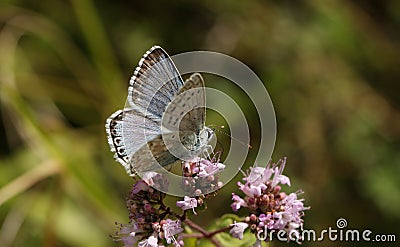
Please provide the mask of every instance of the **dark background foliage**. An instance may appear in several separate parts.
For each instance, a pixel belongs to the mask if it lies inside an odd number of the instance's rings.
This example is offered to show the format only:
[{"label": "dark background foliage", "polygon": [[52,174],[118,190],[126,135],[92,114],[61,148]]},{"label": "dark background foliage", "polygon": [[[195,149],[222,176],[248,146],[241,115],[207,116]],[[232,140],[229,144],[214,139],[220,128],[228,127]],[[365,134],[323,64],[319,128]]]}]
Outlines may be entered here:
[{"label": "dark background foliage", "polygon": [[[293,186],[289,190],[304,189],[305,204],[311,206],[305,217],[305,228],[319,230],[335,227],[337,218],[345,218],[349,224],[348,229],[368,229],[381,234],[398,233],[400,226],[400,152],[400,102],[398,98],[400,73],[400,3],[394,0],[376,1],[181,1],[93,1],[87,0],[51,1],[5,0],[0,5],[0,165],[0,246],[114,246],[108,235],[114,232],[114,221],[127,222],[124,199],[132,181],[111,157],[105,137],[104,121],[114,111],[123,106],[129,79],[141,55],[154,44],[159,44],[171,54],[195,50],[212,50],[230,55],[244,62],[257,73],[270,93],[277,114],[278,134],[273,160],[288,156],[286,174],[291,177]],[[230,195],[239,176],[209,201],[208,210],[193,219],[205,226],[221,215],[230,211]],[[251,127],[256,126],[258,119],[250,104],[239,96],[238,103],[243,107]],[[303,246],[365,246],[366,243],[325,241],[317,243],[304,243]],[[252,127],[252,143],[257,151],[258,130]],[[228,87],[229,94],[241,95],[236,87]],[[216,82],[206,77],[206,85],[212,87]],[[251,151],[246,166],[253,164]],[[214,124],[215,119],[211,116],[206,123]],[[275,242],[271,246],[279,246],[284,244]],[[222,138],[223,147],[228,140]]]}]

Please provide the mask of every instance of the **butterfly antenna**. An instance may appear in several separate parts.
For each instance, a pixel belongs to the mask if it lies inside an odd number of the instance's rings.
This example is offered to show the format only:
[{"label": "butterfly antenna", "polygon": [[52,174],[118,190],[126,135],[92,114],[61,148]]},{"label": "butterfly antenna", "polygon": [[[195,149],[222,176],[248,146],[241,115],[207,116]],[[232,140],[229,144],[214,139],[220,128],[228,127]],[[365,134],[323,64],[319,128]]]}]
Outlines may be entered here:
[{"label": "butterfly antenna", "polygon": [[211,161],[211,155],[214,155],[214,151],[211,145],[209,145],[210,151],[209,158]]},{"label": "butterfly antenna", "polygon": [[[243,142],[238,139],[233,137],[227,133],[221,130],[222,129],[224,129],[224,126],[223,125],[217,126],[219,125],[210,125],[210,126],[213,130],[214,131],[218,131],[216,132],[221,133],[225,135],[238,142],[244,146],[245,146],[250,149],[252,149],[252,146],[249,144]],[[217,127],[221,129],[214,128]]]},{"label": "butterfly antenna", "polygon": [[244,177],[249,176],[244,172],[246,171],[244,171],[240,168],[239,170],[242,174]]}]

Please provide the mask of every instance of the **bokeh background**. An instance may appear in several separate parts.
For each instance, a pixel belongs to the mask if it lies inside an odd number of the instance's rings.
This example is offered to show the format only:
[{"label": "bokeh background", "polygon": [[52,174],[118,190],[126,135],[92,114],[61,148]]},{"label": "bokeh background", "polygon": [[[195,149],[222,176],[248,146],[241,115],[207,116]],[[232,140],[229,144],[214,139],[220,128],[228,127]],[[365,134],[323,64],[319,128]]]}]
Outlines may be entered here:
[{"label": "bokeh background", "polygon": [[[228,54],[244,62],[259,75],[269,92],[276,110],[278,129],[273,161],[287,155],[286,173],[293,180],[289,191],[304,190],[305,204],[311,206],[305,217],[305,228],[318,231],[336,226],[337,218],[345,218],[352,229],[369,229],[376,233],[400,235],[400,96],[400,2],[394,0],[370,1],[182,1],[99,1],[83,0],[53,1],[3,0],[0,7],[0,246],[117,246],[108,235],[114,233],[114,221],[126,223],[128,219],[124,199],[133,182],[113,159],[107,143],[104,128],[105,119],[124,104],[129,79],[142,54],[154,44],[159,44],[171,54],[195,50],[210,50]],[[208,202],[208,209],[192,219],[205,226],[230,210],[230,194],[235,190],[239,176]],[[247,98],[237,97],[251,126],[256,126],[258,118]],[[303,246],[366,246],[366,243],[324,241],[315,243],[303,243]],[[256,127],[251,129],[253,147],[257,151],[258,131]],[[225,89],[233,95],[241,95],[239,88],[228,85]],[[251,150],[246,166],[251,165],[254,154]],[[206,123],[212,124],[216,121],[211,113]],[[228,145],[229,138],[221,138],[221,146]],[[217,83],[206,78],[207,87]],[[273,242],[270,246],[283,246],[283,243]]]}]

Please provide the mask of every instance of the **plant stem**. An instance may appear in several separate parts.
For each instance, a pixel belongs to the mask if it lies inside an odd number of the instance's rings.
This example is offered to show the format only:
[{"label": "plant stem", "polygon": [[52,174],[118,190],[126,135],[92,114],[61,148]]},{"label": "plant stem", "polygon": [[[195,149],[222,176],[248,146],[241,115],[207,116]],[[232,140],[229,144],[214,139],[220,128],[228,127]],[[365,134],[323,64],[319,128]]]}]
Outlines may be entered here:
[{"label": "plant stem", "polygon": [[219,247],[223,246],[222,245],[219,240],[218,240],[213,236],[219,233],[224,232],[230,229],[231,228],[230,226],[228,227],[223,228],[210,232],[209,232],[189,219],[187,217],[184,221],[185,225],[186,224],[200,233],[184,234],[182,234],[183,237],[187,237],[198,238],[198,239],[203,238],[208,238],[215,246]]}]

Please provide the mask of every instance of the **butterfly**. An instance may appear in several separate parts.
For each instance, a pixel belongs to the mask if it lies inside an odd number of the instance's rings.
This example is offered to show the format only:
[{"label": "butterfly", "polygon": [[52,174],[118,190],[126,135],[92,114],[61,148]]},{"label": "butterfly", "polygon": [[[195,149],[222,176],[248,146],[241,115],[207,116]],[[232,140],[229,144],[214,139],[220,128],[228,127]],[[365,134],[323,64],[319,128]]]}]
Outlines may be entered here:
[{"label": "butterfly", "polygon": [[198,73],[194,73],[184,82],[169,55],[160,46],[153,46],[141,59],[130,80],[128,95],[124,109],[116,111],[106,121],[105,127],[111,151],[115,153],[114,158],[122,164],[128,174],[132,176],[164,167],[172,164],[179,160],[189,160],[197,157],[211,148],[209,143],[214,137],[213,130],[205,126],[205,89],[203,77]]}]

